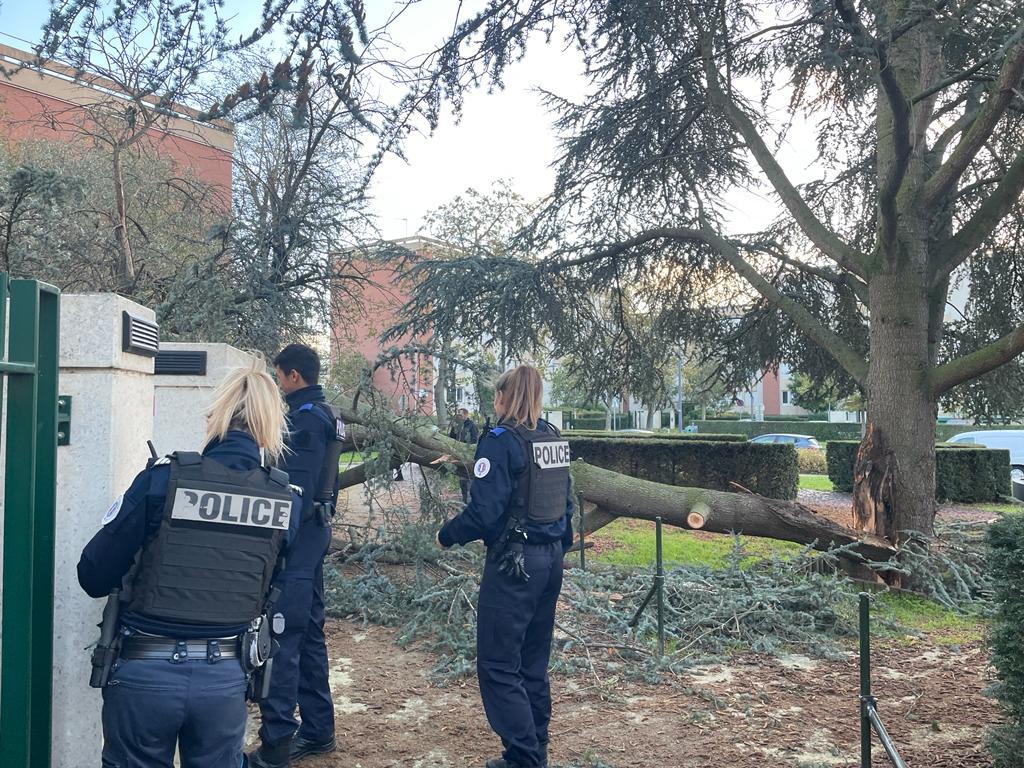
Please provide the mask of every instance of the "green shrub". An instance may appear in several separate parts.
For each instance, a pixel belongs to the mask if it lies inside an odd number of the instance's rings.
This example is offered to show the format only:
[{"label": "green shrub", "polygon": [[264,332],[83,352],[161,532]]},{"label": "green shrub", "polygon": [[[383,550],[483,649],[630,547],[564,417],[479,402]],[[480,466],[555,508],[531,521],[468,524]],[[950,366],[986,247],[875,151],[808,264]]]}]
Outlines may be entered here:
[{"label": "green shrub", "polygon": [[[939,445],[936,449],[936,499],[968,503],[994,501],[1009,493],[1009,452],[1005,450],[993,450],[969,446],[952,446]],[[826,447],[828,474],[836,490],[850,492],[853,487],[853,469],[859,443],[855,441],[830,441]]]},{"label": "green shrub", "polygon": [[580,437],[569,435],[569,441],[573,458],[580,458],[592,464],[631,476],[666,484],[722,490],[736,490],[730,483],[734,482],[756,493],[772,498],[791,499],[796,497],[799,476],[796,453],[791,444],[759,444],[723,440],[661,439],[657,437],[642,437],[638,439],[612,439],[605,437]]},{"label": "green shrub", "polygon": [[670,432],[653,432],[649,434],[642,434],[632,433],[624,435],[616,431],[592,430],[580,430],[575,429],[562,431],[565,437],[583,437],[599,439],[649,439],[682,440],[713,442],[745,442],[747,437],[737,434],[709,434]]},{"label": "green shrub", "polygon": [[743,434],[750,438],[769,433],[785,433],[807,435],[823,441],[859,439],[861,434],[861,424],[802,421],[772,421],[756,422],[752,421],[726,422],[708,420],[706,421],[697,421],[698,433],[721,433],[725,432]]},{"label": "green shrub", "polygon": [[995,768],[1020,768],[1024,747],[1024,646],[1021,642],[1021,629],[1024,625],[1024,592],[1020,589],[1024,580],[1024,515],[1006,515],[991,525],[987,533],[987,539],[990,547],[989,570],[995,585],[994,602],[996,606],[996,613],[990,629],[989,640],[992,652],[992,662],[997,671],[998,681],[994,691],[1002,710],[1004,722],[995,728],[989,737],[989,747],[993,755]]},{"label": "green shrub", "polygon": [[796,449],[799,471],[802,474],[827,474],[827,463],[824,451],[816,449],[808,449]]}]

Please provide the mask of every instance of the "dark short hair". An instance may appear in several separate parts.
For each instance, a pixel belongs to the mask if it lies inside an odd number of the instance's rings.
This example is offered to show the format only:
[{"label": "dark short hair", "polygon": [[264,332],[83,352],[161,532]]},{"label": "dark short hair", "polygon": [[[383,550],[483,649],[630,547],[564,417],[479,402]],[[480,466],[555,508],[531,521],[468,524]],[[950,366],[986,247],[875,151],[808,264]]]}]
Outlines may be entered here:
[{"label": "dark short hair", "polygon": [[274,366],[280,369],[286,374],[296,370],[308,386],[318,384],[321,364],[319,356],[314,350],[303,344],[294,343],[287,346],[279,352],[272,362]]}]

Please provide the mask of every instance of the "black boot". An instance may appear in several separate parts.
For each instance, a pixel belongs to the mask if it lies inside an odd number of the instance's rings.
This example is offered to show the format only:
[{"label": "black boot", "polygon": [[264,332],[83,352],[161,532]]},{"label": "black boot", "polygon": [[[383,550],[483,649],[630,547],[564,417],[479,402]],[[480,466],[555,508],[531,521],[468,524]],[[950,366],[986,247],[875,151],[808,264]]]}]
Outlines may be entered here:
[{"label": "black boot", "polygon": [[525,766],[515,763],[508,762],[503,758],[492,758],[487,761],[484,768],[548,768],[548,764],[546,760],[543,764],[535,767]]},{"label": "black boot", "polygon": [[290,756],[291,760],[296,761],[304,757],[311,755],[330,753],[336,750],[336,739],[332,736],[328,741],[315,741],[307,739],[297,734],[291,743],[290,752]]},{"label": "black boot", "polygon": [[291,742],[287,741],[271,747],[263,744],[256,750],[247,755],[247,768],[290,768],[290,752]]}]

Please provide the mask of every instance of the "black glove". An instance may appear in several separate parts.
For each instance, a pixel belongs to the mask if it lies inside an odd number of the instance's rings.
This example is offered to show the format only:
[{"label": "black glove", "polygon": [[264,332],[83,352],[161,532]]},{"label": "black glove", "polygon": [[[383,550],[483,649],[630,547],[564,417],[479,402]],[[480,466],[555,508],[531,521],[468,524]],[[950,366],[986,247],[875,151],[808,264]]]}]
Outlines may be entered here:
[{"label": "black glove", "polygon": [[523,552],[522,544],[518,542],[514,542],[509,544],[502,556],[498,566],[499,572],[509,577],[525,583],[529,580],[530,576],[525,569],[525,560]]}]

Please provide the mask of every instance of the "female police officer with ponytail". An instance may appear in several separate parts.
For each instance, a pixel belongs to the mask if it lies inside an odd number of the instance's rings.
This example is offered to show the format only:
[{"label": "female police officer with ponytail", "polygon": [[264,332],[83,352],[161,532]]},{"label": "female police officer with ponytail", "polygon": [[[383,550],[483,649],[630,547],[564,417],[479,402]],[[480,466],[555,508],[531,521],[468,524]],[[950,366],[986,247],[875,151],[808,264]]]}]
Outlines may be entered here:
[{"label": "female police officer with ponytail", "polygon": [[563,553],[573,544],[568,445],[554,427],[541,419],[542,382],[539,372],[531,366],[520,366],[504,374],[497,380],[494,405],[499,424],[480,440],[474,463],[470,501],[461,513],[442,527],[437,541],[445,547],[481,539],[489,549],[479,594],[477,637],[477,671],[483,705],[491,727],[502,740],[504,756],[487,761],[486,768],[544,768],[547,764],[548,725],[551,712],[548,667],[557,599],[561,590]]},{"label": "female police officer with ponytail", "polygon": [[94,685],[103,687],[103,764],[104,768],[172,768],[176,745],[184,768],[240,768],[246,717],[245,694],[249,675],[269,650],[268,621],[261,620],[281,550],[298,528],[301,504],[283,472],[264,468],[261,451],[272,461],[282,456],[285,425],[283,406],[276,384],[262,367],[231,372],[218,388],[207,421],[207,442],[203,453],[179,453],[151,462],[104,515],[102,528],[85,547],[78,565],[79,583],[91,597],[112,595],[110,605],[120,607],[120,619],[109,631],[94,656]]}]

